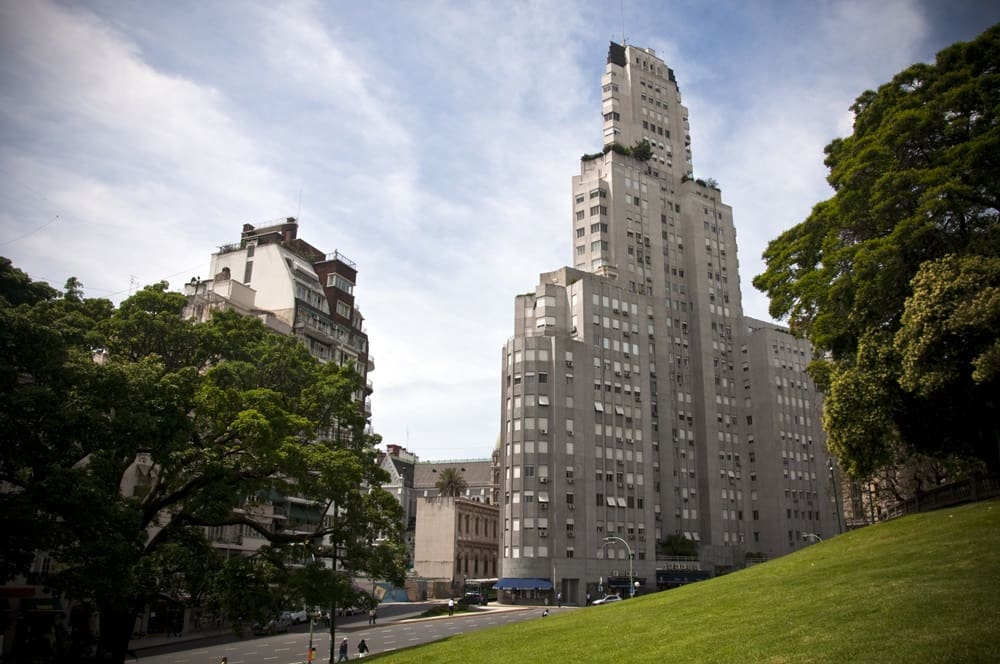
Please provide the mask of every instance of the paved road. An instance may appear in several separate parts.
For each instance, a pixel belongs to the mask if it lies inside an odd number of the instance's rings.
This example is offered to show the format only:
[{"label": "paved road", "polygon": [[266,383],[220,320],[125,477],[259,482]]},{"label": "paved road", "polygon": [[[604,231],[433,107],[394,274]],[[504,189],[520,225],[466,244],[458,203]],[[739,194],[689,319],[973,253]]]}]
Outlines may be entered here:
[{"label": "paved road", "polygon": [[[459,634],[486,628],[541,617],[542,607],[512,610],[487,610],[475,613],[421,620],[401,620],[368,627],[366,617],[338,622],[336,639],[348,638],[351,660],[357,657],[356,647],[359,640],[364,638],[373,654],[395,650],[431,642]],[[218,664],[225,655],[229,664],[301,664],[307,660],[309,637],[308,631],[298,632],[243,640],[230,639],[222,643],[210,640],[170,646],[173,652],[164,652],[163,648],[148,649],[139,652],[140,664]],[[330,638],[328,633],[313,633],[313,644],[316,649],[316,663],[326,663],[330,652]]]}]

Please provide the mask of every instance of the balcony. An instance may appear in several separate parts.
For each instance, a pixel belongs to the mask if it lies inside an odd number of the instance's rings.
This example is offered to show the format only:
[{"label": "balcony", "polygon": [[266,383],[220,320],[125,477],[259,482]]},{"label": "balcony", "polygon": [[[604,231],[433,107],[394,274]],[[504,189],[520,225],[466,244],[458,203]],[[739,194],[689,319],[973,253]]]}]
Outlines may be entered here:
[{"label": "balcony", "polygon": [[327,261],[338,261],[346,265],[351,268],[356,270],[357,266],[355,262],[351,260],[336,250],[332,253],[326,254],[325,259]]}]

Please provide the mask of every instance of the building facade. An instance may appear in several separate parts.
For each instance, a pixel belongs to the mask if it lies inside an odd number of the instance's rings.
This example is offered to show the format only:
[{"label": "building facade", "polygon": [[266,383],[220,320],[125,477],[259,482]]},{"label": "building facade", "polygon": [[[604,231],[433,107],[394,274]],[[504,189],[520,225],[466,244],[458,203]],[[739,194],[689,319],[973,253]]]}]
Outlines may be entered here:
[{"label": "building facade", "polygon": [[358,395],[369,417],[371,386],[367,376],[374,368],[363,317],[355,301],[354,290],[357,280],[357,265],[338,251],[327,254],[298,237],[298,221],[290,217],[259,228],[244,223],[239,242],[222,246],[211,257],[211,280],[194,279],[184,287],[189,301],[185,316],[201,321],[207,320],[215,309],[233,309],[245,315],[256,315],[269,327],[283,333],[294,334],[318,360],[343,365],[352,364],[364,380],[366,394]]},{"label": "building facade", "polygon": [[417,525],[415,541],[415,574],[425,579],[440,579],[449,581],[452,595],[456,595],[464,586],[464,580],[497,576],[498,554],[496,546],[499,530],[499,511],[497,506],[461,497],[438,496],[419,499],[417,505]]},{"label": "building facade", "polygon": [[[804,373],[771,365],[767,354],[772,336],[785,334],[784,346],[802,348],[776,326],[748,325],[742,314],[734,217],[715,183],[694,178],[689,120],[673,71],[649,49],[611,44],[602,83],[603,151],[583,156],[579,175],[572,177],[572,266],[542,274],[535,291],[515,298],[514,333],[502,350],[501,444],[498,501],[502,509],[501,577],[547,579],[568,602],[582,603],[587,593],[596,594],[601,579],[632,574],[643,589],[656,587],[658,540],[675,533],[698,543],[700,560],[718,571],[741,566],[747,554],[780,555],[815,540],[801,536],[802,531],[825,538],[838,531],[837,504],[831,500],[824,440],[819,429],[819,400]],[[803,386],[791,388],[772,379],[795,380]],[[763,487],[774,475],[786,483]],[[794,393],[794,401],[774,401]],[[792,449],[804,439],[808,449]]]},{"label": "building facade", "polygon": [[[239,242],[222,246],[210,258],[210,279],[195,278],[184,286],[188,303],[182,315],[202,322],[207,321],[215,311],[233,310],[242,315],[256,317],[272,330],[297,338],[319,361],[353,366],[363,379],[363,388],[354,396],[369,418],[372,387],[368,375],[374,368],[362,315],[356,303],[354,293],[358,273],[356,264],[339,252],[326,253],[298,237],[298,221],[289,217],[258,226],[243,224]],[[255,519],[273,529],[291,533],[311,532],[334,516],[323,512],[325,506],[298,497],[274,494],[247,504],[243,509]],[[267,541],[247,525],[208,528],[207,533],[215,548],[225,555],[248,555],[257,551]]]},{"label": "building facade", "polygon": [[416,493],[414,487],[414,467],[418,461],[418,457],[401,446],[393,444],[387,444],[385,453],[379,451],[379,465],[388,474],[389,480],[381,487],[393,495],[403,508],[405,529],[405,542],[408,554],[409,568],[413,569],[416,524],[417,504]]}]

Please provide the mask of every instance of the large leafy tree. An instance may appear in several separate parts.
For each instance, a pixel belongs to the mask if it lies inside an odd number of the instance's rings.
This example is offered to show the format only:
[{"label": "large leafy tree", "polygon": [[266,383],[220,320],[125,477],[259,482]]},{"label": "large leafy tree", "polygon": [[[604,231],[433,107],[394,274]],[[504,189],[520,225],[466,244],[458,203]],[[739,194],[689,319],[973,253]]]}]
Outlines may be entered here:
[{"label": "large leafy tree", "polygon": [[934,64],[915,64],[875,91],[863,92],[854,105],[854,134],[832,142],[825,151],[833,197],[817,205],[809,217],[771,242],[763,255],[768,267],[753,283],[771,298],[770,315],[788,319],[793,330],[806,336],[823,355],[812,367],[814,377],[827,392],[824,417],[830,446],[846,469],[858,476],[868,475],[901,448],[938,456],[967,455],[1000,469],[997,269],[1000,240],[1000,26],[993,27],[972,42],[955,44],[939,53]]},{"label": "large leafy tree", "polygon": [[[160,284],[145,288],[115,308],[109,301],[83,299],[81,284],[70,279],[63,294],[33,281],[3,258],[0,267],[0,479],[0,572],[5,580],[26,571],[35,551],[48,551],[57,566],[46,584],[71,599],[90,602],[100,610],[100,654],[114,661],[123,661],[136,614],[153,598],[167,596],[213,605],[250,621],[293,602],[317,605],[353,600],[354,590],[346,573],[331,571],[321,561],[335,555],[340,567],[400,582],[405,569],[400,536],[401,509],[393,497],[378,487],[387,478],[375,462],[374,443],[357,400],[362,381],[351,368],[319,363],[296,340],[269,332],[255,319],[224,312],[202,325],[180,318],[185,298]],[[208,526],[235,526],[254,530],[269,543],[252,558],[224,561],[212,555],[205,533]],[[313,517],[291,524],[260,518],[267,503],[276,496],[295,496],[309,502]],[[134,488],[137,459],[145,460],[145,481]]]}]

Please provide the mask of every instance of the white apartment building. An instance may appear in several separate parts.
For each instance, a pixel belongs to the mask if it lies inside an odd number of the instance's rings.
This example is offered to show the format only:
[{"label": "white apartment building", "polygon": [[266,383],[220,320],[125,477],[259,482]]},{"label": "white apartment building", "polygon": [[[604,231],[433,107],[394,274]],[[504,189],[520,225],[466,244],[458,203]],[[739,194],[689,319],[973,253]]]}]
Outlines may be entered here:
[{"label": "white apartment building", "polygon": [[365,393],[358,396],[370,417],[370,404],[366,397],[373,391],[367,376],[374,368],[363,317],[355,301],[354,290],[357,279],[357,265],[338,251],[326,254],[297,236],[298,224],[296,218],[288,217],[259,228],[244,223],[239,242],[223,246],[211,256],[210,279],[194,279],[184,287],[189,302],[184,315],[204,322],[216,309],[234,309],[245,315],[256,315],[267,325],[279,332],[296,336],[319,361],[353,365],[365,380]]},{"label": "white apartment building", "polygon": [[[249,224],[243,225],[239,242],[223,246],[211,256],[210,279],[193,279],[184,287],[188,302],[183,315],[201,321],[207,321],[215,310],[234,310],[243,315],[258,317],[270,328],[280,333],[296,336],[319,361],[353,365],[363,379],[364,388],[358,391],[356,398],[369,418],[372,387],[367,375],[374,368],[362,315],[355,302],[354,290],[357,280],[357,265],[338,251],[327,254],[298,237],[298,223],[294,217],[272,221],[259,228]],[[248,507],[256,518],[279,530],[311,532],[320,521],[331,517],[322,513],[317,504],[295,496],[272,495],[264,502]],[[208,535],[216,548],[231,556],[252,553],[266,542],[253,529],[243,526],[208,528]]]},{"label": "white apartment building", "polygon": [[[714,182],[694,179],[689,121],[673,71],[651,50],[612,43],[602,81],[604,151],[582,157],[580,174],[573,177],[572,266],[542,274],[534,293],[515,297],[515,333],[503,347],[499,500],[502,511],[500,575],[514,588],[524,578],[540,589],[547,582],[567,601],[580,604],[603,580],[628,578],[629,568],[641,591],[657,588],[657,541],[676,532],[699,543],[701,564],[721,571],[742,565],[747,554],[779,555],[816,540],[801,533],[826,537],[839,530],[836,502],[831,502],[824,439],[819,429],[819,399],[800,370],[810,359],[796,354],[795,369],[775,368],[766,357],[772,338],[784,333],[783,347],[806,348],[775,326],[757,324],[760,333],[750,331],[742,314],[734,218]],[[648,155],[628,150],[643,140],[649,144]],[[775,377],[803,384],[795,389],[773,383]],[[808,449],[791,449],[804,439]]]}]

